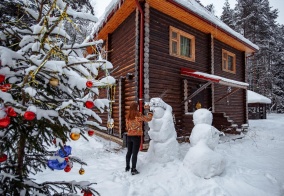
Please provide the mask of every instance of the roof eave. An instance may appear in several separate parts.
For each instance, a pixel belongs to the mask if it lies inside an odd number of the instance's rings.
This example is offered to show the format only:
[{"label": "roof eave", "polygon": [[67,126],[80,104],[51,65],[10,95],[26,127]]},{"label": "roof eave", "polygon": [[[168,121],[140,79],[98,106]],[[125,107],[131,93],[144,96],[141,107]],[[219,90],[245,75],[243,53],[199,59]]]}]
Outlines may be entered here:
[{"label": "roof eave", "polygon": [[[165,0],[180,8],[203,21],[210,25],[211,25],[212,22],[211,22],[205,18],[204,18],[192,11],[175,1],[173,0]],[[239,41],[239,42],[243,44],[252,50],[254,50],[256,53],[259,49],[252,46],[240,39],[234,35],[225,30],[220,27],[219,26],[219,30],[228,35]]]}]

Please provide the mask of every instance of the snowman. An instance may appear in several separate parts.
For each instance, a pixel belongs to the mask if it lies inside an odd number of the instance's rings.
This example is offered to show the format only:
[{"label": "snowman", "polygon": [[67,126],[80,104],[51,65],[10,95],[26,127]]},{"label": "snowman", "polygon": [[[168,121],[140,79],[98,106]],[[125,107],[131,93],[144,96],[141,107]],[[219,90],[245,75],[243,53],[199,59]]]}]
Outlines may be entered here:
[{"label": "snowman", "polygon": [[208,179],[214,176],[220,175],[223,171],[225,167],[225,161],[222,155],[214,151],[215,147],[218,145],[220,132],[215,127],[211,126],[213,118],[212,114],[209,110],[201,108],[195,111],[193,115],[194,128],[193,129],[190,138],[191,147],[187,153],[183,161],[183,165],[190,170],[196,175],[203,178]]},{"label": "snowman", "polygon": [[176,140],[177,136],[173,121],[172,112],[172,107],[164,102],[161,98],[152,98],[150,101],[150,109],[153,113],[153,118],[148,124],[150,128],[148,133],[151,140],[149,144],[149,148],[147,154],[148,159],[156,162],[165,163],[173,160],[177,158],[178,154],[178,144]]}]

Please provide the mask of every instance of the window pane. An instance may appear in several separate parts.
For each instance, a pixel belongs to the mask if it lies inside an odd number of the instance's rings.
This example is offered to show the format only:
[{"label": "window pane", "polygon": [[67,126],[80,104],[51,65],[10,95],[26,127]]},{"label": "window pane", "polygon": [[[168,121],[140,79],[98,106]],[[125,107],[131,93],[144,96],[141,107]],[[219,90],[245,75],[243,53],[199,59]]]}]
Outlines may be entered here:
[{"label": "window pane", "polygon": [[178,55],[177,54],[177,42],[173,41],[172,41],[172,52],[171,50],[172,54]]},{"label": "window pane", "polygon": [[223,58],[226,59],[227,59],[227,53],[225,51],[223,54]]},{"label": "window pane", "polygon": [[227,60],[223,60],[223,69],[227,69]]},{"label": "window pane", "polygon": [[233,71],[233,57],[229,55],[228,56],[228,70]]},{"label": "window pane", "polygon": [[172,37],[173,39],[177,39],[177,33],[176,32],[172,32]]},{"label": "window pane", "polygon": [[180,55],[188,57],[191,57],[190,50],[190,48],[191,40],[183,36],[180,36]]}]

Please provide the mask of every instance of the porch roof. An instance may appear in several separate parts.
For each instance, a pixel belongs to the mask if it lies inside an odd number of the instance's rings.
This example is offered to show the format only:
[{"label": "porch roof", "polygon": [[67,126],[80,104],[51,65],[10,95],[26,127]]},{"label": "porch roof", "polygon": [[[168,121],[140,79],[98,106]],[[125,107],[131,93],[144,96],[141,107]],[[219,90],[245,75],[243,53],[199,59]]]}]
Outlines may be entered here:
[{"label": "porch roof", "polygon": [[271,104],[271,99],[268,98],[262,95],[252,91],[248,90],[248,95],[247,99],[248,103],[258,103]]},{"label": "porch roof", "polygon": [[215,75],[202,72],[197,71],[187,68],[181,68],[180,73],[182,74],[180,75],[188,76],[196,78],[203,80],[212,82],[227,86],[239,88],[248,89],[246,88],[250,85],[247,83],[246,83],[230,79],[223,77],[222,77]]}]

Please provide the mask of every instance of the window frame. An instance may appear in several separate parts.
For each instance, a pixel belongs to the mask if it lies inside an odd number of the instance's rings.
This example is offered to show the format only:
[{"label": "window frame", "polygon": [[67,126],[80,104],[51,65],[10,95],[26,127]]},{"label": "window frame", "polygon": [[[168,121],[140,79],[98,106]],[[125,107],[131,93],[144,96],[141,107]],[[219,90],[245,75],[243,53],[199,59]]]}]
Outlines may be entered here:
[{"label": "window frame", "polygon": [[[224,49],[222,49],[222,71],[225,71],[231,73],[236,74],[236,54],[235,54]],[[228,61],[229,63],[228,58],[229,56],[233,57],[233,65],[232,63],[233,68],[231,71],[229,68]],[[225,59],[224,55],[226,52],[227,56]],[[226,65],[224,65],[224,61],[226,61]]]},{"label": "window frame", "polygon": [[[174,27],[170,26],[169,37],[169,53],[172,57],[173,56],[187,60],[195,62],[195,36],[192,35]],[[180,38],[182,36],[190,40],[190,53],[191,57],[189,57],[181,55]],[[173,53],[173,49],[172,44],[173,42],[177,42],[177,54]],[[172,35],[173,31],[174,32],[177,34],[177,38],[173,38]]]}]

